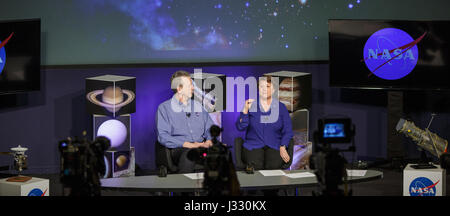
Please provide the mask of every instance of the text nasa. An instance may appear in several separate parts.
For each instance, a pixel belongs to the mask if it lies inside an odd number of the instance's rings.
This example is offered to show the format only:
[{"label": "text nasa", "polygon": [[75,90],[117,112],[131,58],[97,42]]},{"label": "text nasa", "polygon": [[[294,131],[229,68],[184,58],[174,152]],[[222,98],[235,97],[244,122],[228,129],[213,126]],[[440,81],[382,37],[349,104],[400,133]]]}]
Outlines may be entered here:
[{"label": "text nasa", "polygon": [[[404,53],[403,54],[401,49],[395,49],[392,54],[395,58],[396,59],[405,59],[415,60],[415,58],[412,52],[413,51],[409,49]],[[376,49],[368,49],[369,55],[369,59],[378,59],[378,53],[382,50]],[[379,59],[392,59],[392,57],[390,51],[387,49],[383,49],[381,58]]]},{"label": "text nasa", "polygon": [[410,193],[413,194],[427,194],[434,195],[435,193],[434,188],[430,188],[426,187],[424,188],[416,187],[412,187]]}]

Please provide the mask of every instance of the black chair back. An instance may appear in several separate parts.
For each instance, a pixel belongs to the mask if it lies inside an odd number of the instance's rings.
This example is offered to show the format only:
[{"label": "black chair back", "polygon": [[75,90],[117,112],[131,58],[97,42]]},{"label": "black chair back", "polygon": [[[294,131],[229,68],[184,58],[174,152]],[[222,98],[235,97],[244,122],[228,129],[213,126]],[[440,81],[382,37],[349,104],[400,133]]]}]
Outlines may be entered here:
[{"label": "black chair back", "polygon": [[167,168],[168,173],[176,173],[178,169],[176,165],[174,163],[172,159],[170,149],[161,144],[157,141],[155,143],[155,160],[157,168],[161,168],[163,166]]},{"label": "black chair back", "polygon": [[237,170],[245,170],[246,166],[243,162],[242,160],[242,156],[243,146],[244,140],[240,137],[239,137],[235,139],[234,144],[235,162],[236,171]]}]

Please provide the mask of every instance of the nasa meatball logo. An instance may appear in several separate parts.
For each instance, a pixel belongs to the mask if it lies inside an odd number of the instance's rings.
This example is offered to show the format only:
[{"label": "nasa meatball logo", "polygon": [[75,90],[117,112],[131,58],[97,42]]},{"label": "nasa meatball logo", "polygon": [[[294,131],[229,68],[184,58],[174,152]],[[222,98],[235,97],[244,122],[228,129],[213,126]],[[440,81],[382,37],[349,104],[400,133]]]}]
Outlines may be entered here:
[{"label": "nasa meatball logo", "polygon": [[415,67],[419,58],[419,53],[417,45],[425,36],[427,32],[423,33],[419,38],[413,39],[409,34],[402,30],[394,28],[386,28],[378,31],[371,35],[365,44],[363,54],[364,58],[363,60],[370,71],[369,76],[373,75],[386,80],[395,80],[400,79],[408,75]]},{"label": "nasa meatball logo", "polygon": [[45,195],[47,191],[47,188],[44,192],[40,189],[38,188],[34,188],[36,189],[31,190],[28,195],[29,196],[45,196]]},{"label": "nasa meatball logo", "polygon": [[436,196],[436,186],[439,182],[439,180],[435,183],[434,183],[429,179],[425,177],[418,177],[412,181],[409,187],[409,191],[411,196]]},{"label": "nasa meatball logo", "polygon": [[5,46],[11,38],[12,37],[14,33],[11,33],[5,40],[1,41],[0,42],[0,76],[2,72],[6,63],[6,53]]}]

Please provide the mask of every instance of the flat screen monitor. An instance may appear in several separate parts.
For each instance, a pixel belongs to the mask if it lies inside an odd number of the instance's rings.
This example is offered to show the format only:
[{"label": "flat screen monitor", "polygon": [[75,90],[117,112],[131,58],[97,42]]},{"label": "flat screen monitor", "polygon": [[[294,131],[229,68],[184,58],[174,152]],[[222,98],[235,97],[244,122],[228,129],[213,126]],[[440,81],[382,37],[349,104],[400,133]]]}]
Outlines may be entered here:
[{"label": "flat screen monitor", "polygon": [[397,89],[420,89],[441,90],[450,89],[450,21],[412,21],[390,20],[329,20],[329,49],[330,71],[330,86],[335,87],[366,88]]},{"label": "flat screen monitor", "polygon": [[40,19],[33,19],[31,20],[0,21],[0,94],[18,93],[20,92],[35,91],[40,89],[40,46],[41,36]]},{"label": "flat screen monitor", "polygon": [[347,118],[329,118],[325,119],[318,119],[318,139],[319,143],[350,143],[354,134],[354,131],[352,131],[352,126],[351,119]]},{"label": "flat screen monitor", "polygon": [[324,138],[342,138],[346,137],[346,135],[344,129],[344,124],[342,123],[326,123],[324,126]]}]

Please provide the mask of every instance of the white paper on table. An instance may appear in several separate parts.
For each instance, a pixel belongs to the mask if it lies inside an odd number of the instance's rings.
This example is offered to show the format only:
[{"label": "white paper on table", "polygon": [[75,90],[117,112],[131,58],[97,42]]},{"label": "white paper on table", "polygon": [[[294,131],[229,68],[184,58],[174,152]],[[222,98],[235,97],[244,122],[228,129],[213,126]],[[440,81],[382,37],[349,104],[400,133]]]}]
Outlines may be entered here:
[{"label": "white paper on table", "polygon": [[286,174],[287,177],[292,178],[303,178],[312,177],[316,177],[314,173],[306,172],[302,172],[298,173],[294,173]]},{"label": "white paper on table", "polygon": [[187,173],[189,174],[184,174],[185,176],[193,180],[197,180],[205,178],[204,177],[204,173]]},{"label": "white paper on table", "polygon": [[259,170],[260,173],[264,176],[283,176],[286,174],[281,170]]},{"label": "white paper on table", "polygon": [[347,170],[347,176],[358,176],[360,177],[365,176],[366,172],[368,171],[366,170]]}]

